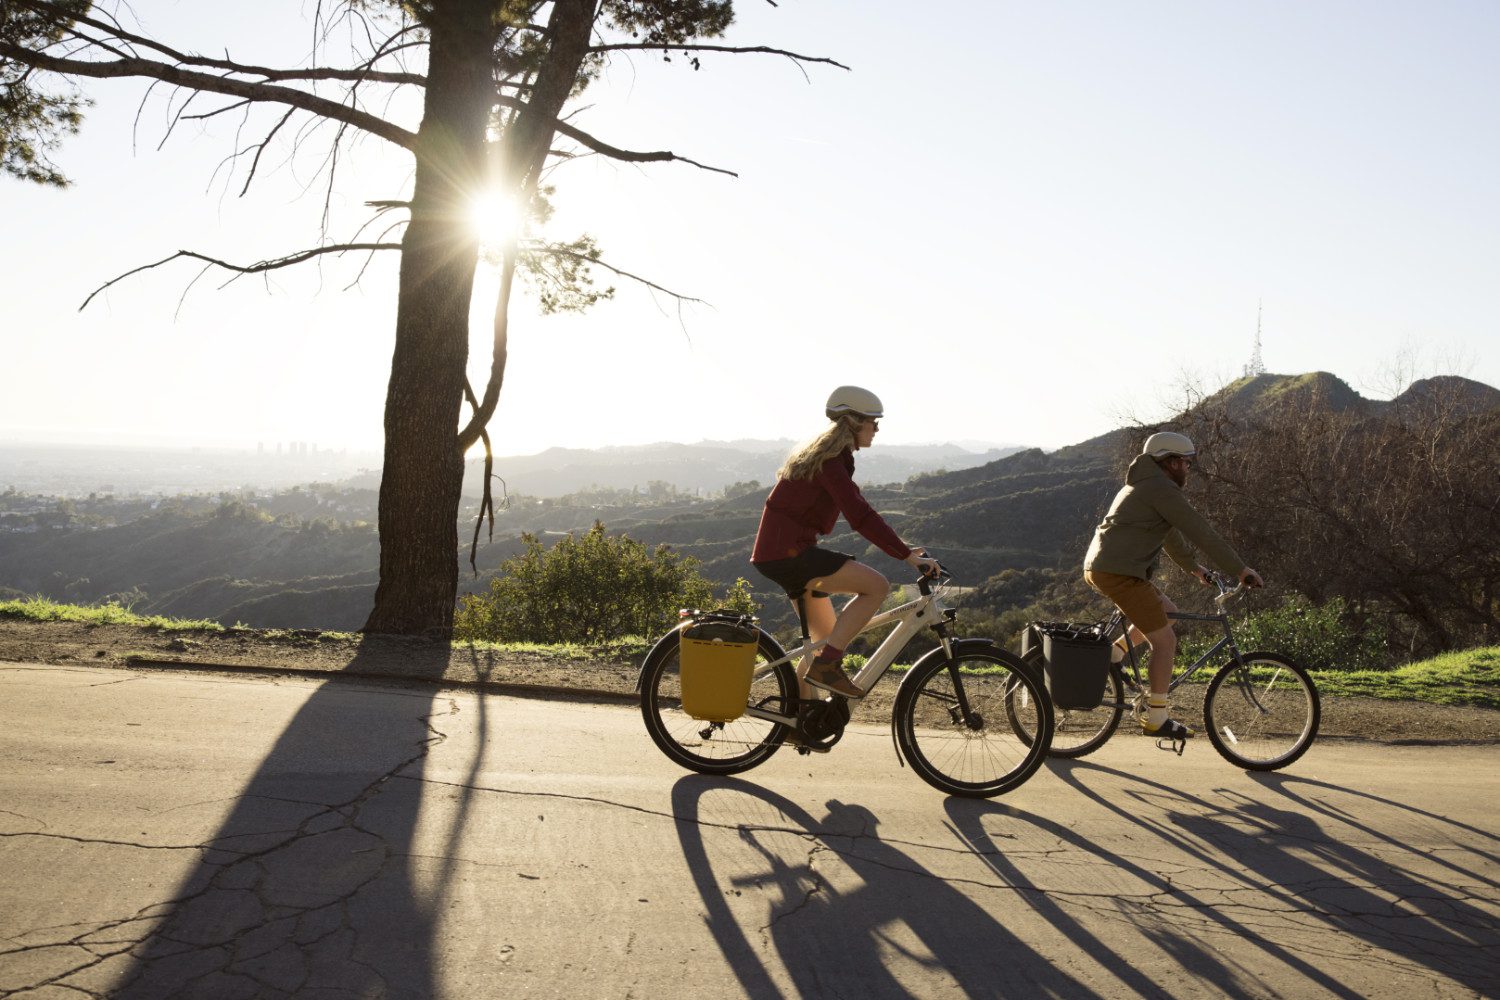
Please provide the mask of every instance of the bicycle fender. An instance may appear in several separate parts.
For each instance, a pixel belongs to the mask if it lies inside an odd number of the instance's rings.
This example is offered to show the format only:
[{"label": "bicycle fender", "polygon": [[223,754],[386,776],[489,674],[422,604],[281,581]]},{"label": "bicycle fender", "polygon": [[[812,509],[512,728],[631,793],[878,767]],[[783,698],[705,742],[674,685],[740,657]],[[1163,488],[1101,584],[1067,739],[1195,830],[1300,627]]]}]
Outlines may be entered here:
[{"label": "bicycle fender", "polygon": [[[679,641],[681,632],[690,625],[692,621],[684,621],[659,638],[644,658],[639,669],[634,690],[638,693],[642,691],[647,667],[665,646]],[[762,651],[772,661],[785,657],[785,652],[775,638],[762,629],[757,628],[758,640]]]},{"label": "bicycle fender", "polygon": [[[915,696],[909,691],[911,679],[918,674],[918,667],[924,666],[932,659],[946,659],[948,654],[939,646],[920,657],[912,666],[902,680],[895,697],[895,706],[902,706],[903,699]],[[968,651],[989,650],[999,648],[995,641],[985,638],[969,638],[949,641],[953,657]],[[896,756],[899,764],[904,767],[906,763],[902,755],[896,732],[896,712],[893,708],[891,733]]]},{"label": "bicycle fender", "polygon": [[685,621],[669,631],[656,641],[648,653],[643,659],[637,677],[635,692],[642,692],[647,665],[651,663],[658,652],[665,645],[679,640],[679,633],[691,622]]}]

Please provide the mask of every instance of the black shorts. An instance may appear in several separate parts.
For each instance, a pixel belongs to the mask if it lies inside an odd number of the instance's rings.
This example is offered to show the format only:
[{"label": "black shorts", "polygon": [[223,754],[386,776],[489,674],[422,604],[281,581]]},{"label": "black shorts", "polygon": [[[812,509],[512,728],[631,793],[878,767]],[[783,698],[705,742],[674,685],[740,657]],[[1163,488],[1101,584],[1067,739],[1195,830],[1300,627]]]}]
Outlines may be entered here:
[{"label": "black shorts", "polygon": [[[809,582],[829,576],[841,569],[846,563],[856,559],[852,555],[821,548],[815,545],[790,558],[751,563],[756,570],[785,589],[794,600],[805,592]],[[813,591],[812,597],[828,597],[827,592]]]}]

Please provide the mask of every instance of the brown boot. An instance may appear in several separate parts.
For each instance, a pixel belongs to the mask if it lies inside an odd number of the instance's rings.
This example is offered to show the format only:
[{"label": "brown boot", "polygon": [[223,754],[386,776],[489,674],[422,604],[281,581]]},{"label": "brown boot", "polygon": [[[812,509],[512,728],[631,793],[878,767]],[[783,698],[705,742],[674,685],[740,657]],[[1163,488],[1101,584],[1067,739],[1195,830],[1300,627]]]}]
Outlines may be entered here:
[{"label": "brown boot", "polygon": [[805,680],[814,687],[831,692],[852,700],[864,698],[865,692],[851,682],[838,665],[828,661],[815,659],[808,671]]}]

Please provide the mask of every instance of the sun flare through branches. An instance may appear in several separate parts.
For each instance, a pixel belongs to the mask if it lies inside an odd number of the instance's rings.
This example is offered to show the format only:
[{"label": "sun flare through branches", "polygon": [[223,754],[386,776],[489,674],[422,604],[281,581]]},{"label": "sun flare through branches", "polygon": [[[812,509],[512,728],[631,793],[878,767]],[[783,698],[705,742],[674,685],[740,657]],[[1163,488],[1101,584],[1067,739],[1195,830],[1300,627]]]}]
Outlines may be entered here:
[{"label": "sun flare through branches", "polygon": [[503,251],[520,239],[523,217],[514,198],[493,189],[486,189],[477,193],[471,201],[467,221],[471,231],[483,246],[489,249]]}]

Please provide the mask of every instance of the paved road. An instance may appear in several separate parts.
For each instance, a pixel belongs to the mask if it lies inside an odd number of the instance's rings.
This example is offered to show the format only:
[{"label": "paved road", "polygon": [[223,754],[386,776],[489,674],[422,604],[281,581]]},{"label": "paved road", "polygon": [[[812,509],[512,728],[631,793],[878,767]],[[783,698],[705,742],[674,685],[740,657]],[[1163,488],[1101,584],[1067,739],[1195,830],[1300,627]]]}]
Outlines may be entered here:
[{"label": "paved road", "polygon": [[984,803],[944,798],[897,765],[886,730],[861,728],[826,758],[783,753],[741,780],[691,777],[658,755],[633,709],[361,684],[128,672],[0,664],[0,995],[32,998],[125,997],[752,997],[1494,996],[1500,993],[1500,853],[1497,748],[1321,744],[1284,775],[1254,777],[1228,767],[1202,742],[1179,759],[1138,738],[1119,738],[1089,761],[1050,767],[1011,795]]}]

